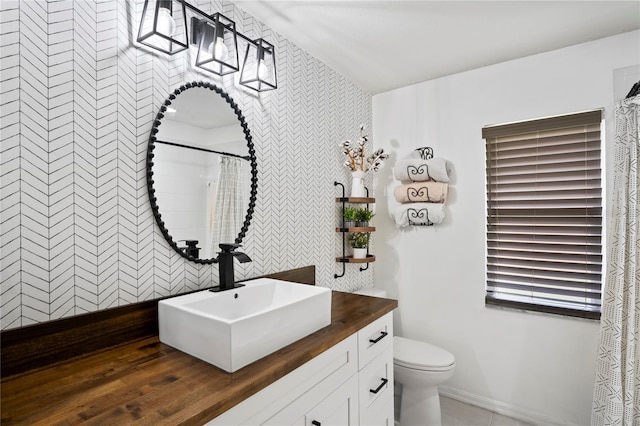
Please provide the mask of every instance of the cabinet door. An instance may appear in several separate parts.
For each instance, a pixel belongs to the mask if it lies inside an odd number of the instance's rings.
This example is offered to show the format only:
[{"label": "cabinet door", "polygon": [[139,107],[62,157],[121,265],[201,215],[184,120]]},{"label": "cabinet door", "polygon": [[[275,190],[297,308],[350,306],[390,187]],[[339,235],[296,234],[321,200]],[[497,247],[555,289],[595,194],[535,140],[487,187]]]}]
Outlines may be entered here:
[{"label": "cabinet door", "polygon": [[308,412],[306,416],[305,426],[356,426],[358,423],[358,377],[355,375],[337,389],[321,402]]},{"label": "cabinet door", "polygon": [[385,400],[381,401],[361,412],[360,417],[360,426],[394,426],[394,406],[393,395],[389,395],[391,396]]},{"label": "cabinet door", "polygon": [[222,425],[264,425],[277,426],[289,425],[304,426],[305,414],[327,395],[331,393],[345,382],[345,378],[357,375],[357,337],[355,333],[282,378],[242,402],[208,423],[207,426]]}]

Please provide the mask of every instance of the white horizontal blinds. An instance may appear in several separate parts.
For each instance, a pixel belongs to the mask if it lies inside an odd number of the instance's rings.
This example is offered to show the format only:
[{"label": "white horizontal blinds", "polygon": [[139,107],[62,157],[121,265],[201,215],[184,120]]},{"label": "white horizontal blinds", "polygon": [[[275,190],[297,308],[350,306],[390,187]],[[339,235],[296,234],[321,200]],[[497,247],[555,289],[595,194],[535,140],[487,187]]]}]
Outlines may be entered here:
[{"label": "white horizontal blinds", "polygon": [[483,135],[486,141],[487,209],[487,303],[525,307],[529,309],[598,318],[600,308],[602,268],[601,140],[600,135],[601,110],[563,116],[484,128]]}]

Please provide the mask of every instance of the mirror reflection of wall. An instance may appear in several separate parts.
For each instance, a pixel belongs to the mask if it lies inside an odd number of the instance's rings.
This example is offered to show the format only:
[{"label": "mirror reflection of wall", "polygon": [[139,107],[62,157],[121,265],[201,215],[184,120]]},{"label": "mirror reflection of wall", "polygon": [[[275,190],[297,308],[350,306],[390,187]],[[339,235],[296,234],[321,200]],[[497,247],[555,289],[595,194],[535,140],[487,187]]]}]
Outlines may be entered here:
[{"label": "mirror reflection of wall", "polygon": [[158,144],[155,150],[155,156],[154,173],[157,202],[167,229],[168,229],[180,248],[186,246],[184,240],[198,240],[197,246],[202,248],[202,244],[206,239],[206,233],[209,181],[215,184],[216,174],[212,169],[217,169],[217,163],[218,155],[172,146]]},{"label": "mirror reflection of wall", "polygon": [[186,250],[187,241],[197,241],[198,254],[193,256],[201,259],[211,259],[216,257],[219,250],[218,243],[233,243],[242,227],[248,207],[251,190],[251,165],[248,159],[248,146],[237,116],[221,96],[207,88],[194,87],[181,93],[168,108],[158,128],[155,145],[153,166],[156,203],[165,227],[179,248]]}]

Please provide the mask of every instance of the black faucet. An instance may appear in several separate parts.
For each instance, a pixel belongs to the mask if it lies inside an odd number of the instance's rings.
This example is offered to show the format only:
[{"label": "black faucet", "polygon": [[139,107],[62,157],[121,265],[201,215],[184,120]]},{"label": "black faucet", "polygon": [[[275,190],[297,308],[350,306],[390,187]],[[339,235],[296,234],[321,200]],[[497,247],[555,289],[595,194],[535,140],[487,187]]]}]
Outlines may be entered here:
[{"label": "black faucet", "polygon": [[219,286],[211,288],[211,291],[218,292],[240,287],[244,284],[236,284],[234,277],[234,267],[233,260],[235,256],[242,263],[250,262],[251,260],[249,256],[244,253],[233,251],[241,245],[238,244],[225,244],[223,243],[218,245],[221,250],[218,255],[219,273],[220,282]]}]

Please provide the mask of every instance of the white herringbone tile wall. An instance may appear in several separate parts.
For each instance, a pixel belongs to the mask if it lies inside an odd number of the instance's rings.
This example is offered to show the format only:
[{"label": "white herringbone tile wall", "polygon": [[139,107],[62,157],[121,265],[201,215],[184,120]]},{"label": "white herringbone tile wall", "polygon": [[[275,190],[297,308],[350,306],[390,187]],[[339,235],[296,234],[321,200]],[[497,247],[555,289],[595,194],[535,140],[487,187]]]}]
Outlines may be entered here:
[{"label": "white herringbone tile wall", "polygon": [[238,30],[252,38],[263,37],[276,45],[279,89],[258,95],[239,86],[233,76],[219,78],[195,70],[192,50],[170,57],[139,46],[133,41],[144,1],[140,0],[98,0],[0,1],[0,127],[1,227],[0,231],[1,329],[8,329],[207,287],[217,282],[217,265],[197,265],[182,258],[164,241],[151,212],[146,189],[146,151],[152,119],[168,94],[186,81],[210,81],[226,90],[240,106],[252,132],[258,160],[258,197],[254,215],[243,248],[254,261],[235,267],[239,279],[309,265],[317,265],[317,284],[345,291],[371,285],[373,265],[365,273],[348,264],[346,276],[337,280],[332,276],[343,268],[334,261],[342,242],[335,232],[337,213],[335,180],[348,182],[338,145],[343,139],[357,137],[359,124],[371,125],[371,96],[328,67],[227,1],[203,0],[190,2],[207,13],[221,12],[236,21]]}]

